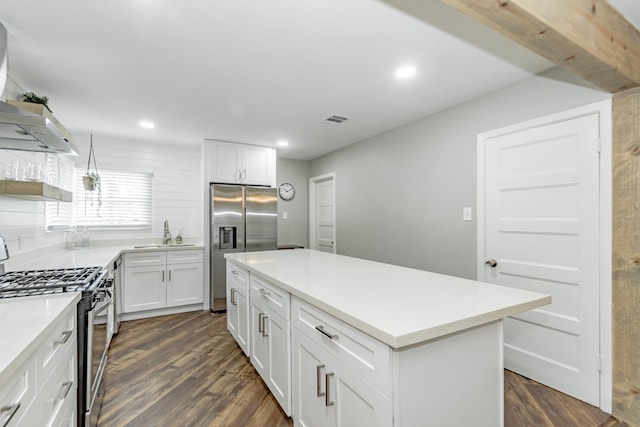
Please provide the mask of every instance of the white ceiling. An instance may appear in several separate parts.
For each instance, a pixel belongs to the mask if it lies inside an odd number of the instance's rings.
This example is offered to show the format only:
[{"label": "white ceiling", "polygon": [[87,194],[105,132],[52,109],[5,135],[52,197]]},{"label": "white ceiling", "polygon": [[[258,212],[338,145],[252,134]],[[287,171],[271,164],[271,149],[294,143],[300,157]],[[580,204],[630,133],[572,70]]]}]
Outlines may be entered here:
[{"label": "white ceiling", "polygon": [[[0,10],[0,20],[9,31],[9,76],[24,90],[50,97],[49,105],[59,119],[73,132],[85,136],[91,129],[95,134],[135,140],[196,144],[207,138],[273,146],[279,138],[289,140],[290,146],[277,151],[282,158],[310,159],[476,97],[550,68],[551,64],[435,0],[419,2],[420,14],[429,24],[393,8],[389,3],[376,0],[181,0],[114,0],[98,2],[83,0],[20,0],[5,3]],[[418,70],[415,78],[401,81],[394,78],[395,68],[404,64],[414,64]],[[339,127],[319,123],[333,113],[351,118]],[[141,129],[137,124],[142,118],[157,123],[154,130]],[[631,7],[639,17],[636,0],[610,0]]]}]

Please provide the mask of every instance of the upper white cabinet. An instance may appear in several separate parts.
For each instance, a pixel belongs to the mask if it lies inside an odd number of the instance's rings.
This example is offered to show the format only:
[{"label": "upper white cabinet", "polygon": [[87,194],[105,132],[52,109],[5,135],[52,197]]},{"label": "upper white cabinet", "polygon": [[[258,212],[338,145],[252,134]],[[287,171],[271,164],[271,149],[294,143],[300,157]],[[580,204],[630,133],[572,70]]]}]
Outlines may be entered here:
[{"label": "upper white cabinet", "polygon": [[275,187],[276,183],[276,156],[275,149],[270,147],[258,146],[217,141],[205,141],[204,149],[206,176],[209,182],[220,183],[256,185]]}]

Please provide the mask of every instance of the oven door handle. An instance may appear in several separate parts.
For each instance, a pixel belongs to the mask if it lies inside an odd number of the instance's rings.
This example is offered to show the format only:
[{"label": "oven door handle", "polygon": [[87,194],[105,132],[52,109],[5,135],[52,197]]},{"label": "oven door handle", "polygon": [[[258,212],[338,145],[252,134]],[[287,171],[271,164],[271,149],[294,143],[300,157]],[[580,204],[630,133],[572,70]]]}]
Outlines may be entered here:
[{"label": "oven door handle", "polygon": [[112,289],[105,289],[100,292],[104,292],[107,297],[104,300],[98,301],[93,305],[92,310],[96,310],[95,315],[96,313],[96,315],[105,310],[106,310],[113,300],[113,294],[111,290]]}]

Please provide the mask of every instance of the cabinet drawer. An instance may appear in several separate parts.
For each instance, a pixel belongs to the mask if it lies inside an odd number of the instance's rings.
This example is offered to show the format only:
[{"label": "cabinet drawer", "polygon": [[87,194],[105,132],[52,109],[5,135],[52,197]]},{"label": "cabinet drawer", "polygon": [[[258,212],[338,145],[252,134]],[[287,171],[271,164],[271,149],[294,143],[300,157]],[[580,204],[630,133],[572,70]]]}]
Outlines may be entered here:
[{"label": "cabinet drawer", "polygon": [[290,320],[290,294],[267,281],[257,276],[252,274],[250,278],[251,283],[250,300],[258,306],[262,308],[269,308],[271,311],[276,313],[286,320]]},{"label": "cabinet drawer", "polygon": [[392,370],[393,354],[391,348],[385,344],[299,299],[295,297],[292,300],[292,316],[293,325],[329,352],[334,355],[350,369],[387,396],[392,396]]},{"label": "cabinet drawer", "polygon": [[17,426],[22,418],[26,413],[30,405],[36,394],[36,364],[35,357],[31,356],[16,372],[9,380],[0,387],[0,407],[2,411],[0,414],[0,425],[4,425],[11,416],[11,420],[6,426]]},{"label": "cabinet drawer", "polygon": [[67,411],[68,405],[75,405],[77,401],[76,360],[77,356],[75,346],[68,348],[59,364],[54,368],[53,373],[44,384],[34,403],[32,410],[39,411],[42,420],[44,421],[42,425],[50,426],[59,424],[62,418]]},{"label": "cabinet drawer", "polygon": [[192,263],[202,263],[204,259],[203,250],[197,249],[191,250],[173,250],[167,251],[166,256],[166,260],[167,264]]},{"label": "cabinet drawer", "polygon": [[125,267],[149,266],[166,265],[166,251],[151,251],[149,252],[127,253],[124,261]]},{"label": "cabinet drawer", "polygon": [[36,354],[38,384],[42,384],[52,372],[66,352],[69,347],[75,346],[77,330],[76,325],[76,311],[74,309],[60,321],[57,324],[54,328],[46,337],[38,348]]},{"label": "cabinet drawer", "polygon": [[228,261],[227,262],[227,279],[228,283],[240,288],[248,290],[248,278],[249,276],[248,271]]}]

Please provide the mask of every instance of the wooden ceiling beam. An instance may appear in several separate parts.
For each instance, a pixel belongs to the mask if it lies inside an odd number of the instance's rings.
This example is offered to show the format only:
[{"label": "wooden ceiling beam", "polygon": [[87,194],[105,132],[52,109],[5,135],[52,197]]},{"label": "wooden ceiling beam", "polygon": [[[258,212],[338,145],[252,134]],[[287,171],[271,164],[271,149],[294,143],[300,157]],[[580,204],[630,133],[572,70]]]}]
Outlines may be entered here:
[{"label": "wooden ceiling beam", "polygon": [[623,17],[620,13],[604,0],[441,0],[441,1],[493,29],[604,90],[613,93],[640,86],[640,31]]}]

